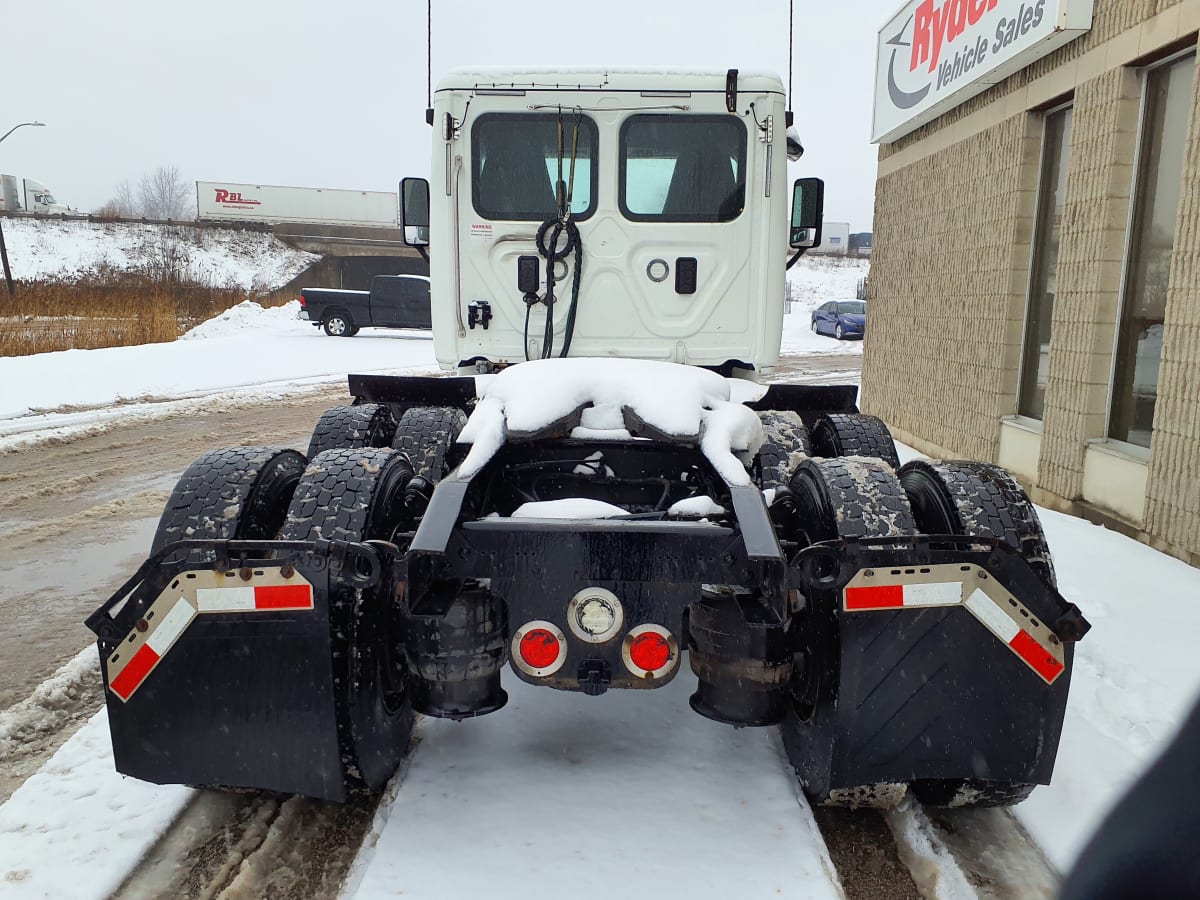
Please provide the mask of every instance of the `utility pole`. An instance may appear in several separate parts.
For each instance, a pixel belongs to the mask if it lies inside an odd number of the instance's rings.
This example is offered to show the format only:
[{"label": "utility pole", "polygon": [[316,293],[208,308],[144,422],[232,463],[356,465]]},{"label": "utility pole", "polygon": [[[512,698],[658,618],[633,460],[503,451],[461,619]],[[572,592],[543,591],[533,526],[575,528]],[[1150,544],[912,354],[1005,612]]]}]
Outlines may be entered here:
[{"label": "utility pole", "polygon": [[2,220],[0,220],[0,261],[2,261],[4,275],[10,299],[15,298],[15,289],[11,273],[2,227]]}]

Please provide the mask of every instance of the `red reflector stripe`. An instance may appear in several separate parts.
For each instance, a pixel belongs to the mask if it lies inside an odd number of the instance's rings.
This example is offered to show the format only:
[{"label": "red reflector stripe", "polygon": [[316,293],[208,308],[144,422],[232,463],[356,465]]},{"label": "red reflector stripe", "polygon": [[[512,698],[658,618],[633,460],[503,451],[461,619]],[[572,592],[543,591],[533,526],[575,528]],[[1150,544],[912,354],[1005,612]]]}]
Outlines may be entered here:
[{"label": "red reflector stripe", "polygon": [[1052,683],[1064,669],[1063,664],[1050,654],[1026,631],[1020,630],[1014,638],[1009,642],[1009,646],[1048,683]]},{"label": "red reflector stripe", "polygon": [[845,593],[845,609],[852,610],[899,608],[903,606],[903,585],[883,585],[881,586],[846,588]]},{"label": "red reflector stripe", "polygon": [[143,645],[110,684],[110,688],[123,700],[127,700],[137,688],[161,658],[149,645]]},{"label": "red reflector stripe", "polygon": [[298,584],[294,585],[264,586],[254,587],[254,600],[256,609],[308,609],[313,607],[313,601],[311,587],[307,584]]}]

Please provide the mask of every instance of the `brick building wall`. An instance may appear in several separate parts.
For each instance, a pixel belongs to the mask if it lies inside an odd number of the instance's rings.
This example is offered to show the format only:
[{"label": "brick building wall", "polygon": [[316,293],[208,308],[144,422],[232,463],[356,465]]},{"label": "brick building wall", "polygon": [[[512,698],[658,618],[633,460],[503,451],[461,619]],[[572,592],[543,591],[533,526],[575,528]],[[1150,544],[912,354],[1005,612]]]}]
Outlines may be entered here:
[{"label": "brick building wall", "polygon": [[[1193,102],[1170,279],[1152,447],[1145,458],[1114,455],[1111,467],[1095,464],[1096,446],[1105,440],[1115,337],[1118,327],[1142,102],[1141,67],[1195,42],[1200,25],[1200,0],[1096,0],[1092,31],[906,136],[880,147],[868,337],[864,357],[862,406],[886,420],[898,437],[935,456],[1006,461],[1015,416],[1038,189],[1044,111],[1070,100],[1074,107],[1043,422],[1020,436],[1029,462],[1014,468],[1037,501],[1104,521],[1200,565],[1200,116]],[[1200,74],[1193,87],[1200,102]]]}]

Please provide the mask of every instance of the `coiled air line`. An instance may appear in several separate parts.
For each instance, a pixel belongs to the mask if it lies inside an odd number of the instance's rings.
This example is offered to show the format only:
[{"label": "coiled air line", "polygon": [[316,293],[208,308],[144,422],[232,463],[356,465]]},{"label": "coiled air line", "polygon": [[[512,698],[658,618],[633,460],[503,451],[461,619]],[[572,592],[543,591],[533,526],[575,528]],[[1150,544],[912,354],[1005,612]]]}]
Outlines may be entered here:
[{"label": "coiled air line", "polygon": [[[546,260],[547,274],[545,296],[539,299],[534,293],[526,293],[523,298],[527,304],[524,335],[525,355],[529,359],[529,321],[531,307],[540,301],[546,304],[546,315],[541,358],[553,357],[555,285],[555,265],[575,252],[571,300],[564,331],[564,345],[558,357],[564,358],[568,356],[575,325],[582,267],[582,240],[577,226],[571,218],[571,205],[581,117],[581,111],[577,108],[575,112],[568,176],[564,191],[563,173],[564,153],[564,126],[562,110],[559,106],[557,123],[558,139],[558,178],[556,184],[557,215],[548,219],[539,226],[535,241],[538,252]],[[566,242],[558,246],[565,232]]]}]

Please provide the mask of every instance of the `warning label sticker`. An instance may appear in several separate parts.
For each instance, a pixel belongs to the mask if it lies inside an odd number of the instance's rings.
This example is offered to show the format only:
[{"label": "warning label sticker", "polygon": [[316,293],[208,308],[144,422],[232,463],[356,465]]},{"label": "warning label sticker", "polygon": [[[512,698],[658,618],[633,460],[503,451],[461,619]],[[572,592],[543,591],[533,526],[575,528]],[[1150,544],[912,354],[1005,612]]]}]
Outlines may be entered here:
[{"label": "warning label sticker", "polygon": [[470,236],[491,240],[493,237],[493,227],[492,223],[472,223],[469,227]]}]

